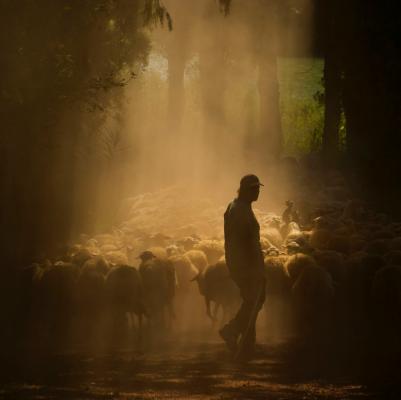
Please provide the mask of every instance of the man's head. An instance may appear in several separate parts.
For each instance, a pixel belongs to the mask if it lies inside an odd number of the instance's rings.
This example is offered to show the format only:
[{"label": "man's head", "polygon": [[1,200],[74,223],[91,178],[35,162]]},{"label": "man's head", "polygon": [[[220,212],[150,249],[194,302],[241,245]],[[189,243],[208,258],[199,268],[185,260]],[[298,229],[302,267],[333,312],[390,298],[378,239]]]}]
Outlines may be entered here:
[{"label": "man's head", "polygon": [[240,187],[238,193],[240,198],[248,202],[252,202],[258,200],[260,190],[260,186],[265,186],[261,184],[257,176],[252,174],[243,176],[240,182]]}]

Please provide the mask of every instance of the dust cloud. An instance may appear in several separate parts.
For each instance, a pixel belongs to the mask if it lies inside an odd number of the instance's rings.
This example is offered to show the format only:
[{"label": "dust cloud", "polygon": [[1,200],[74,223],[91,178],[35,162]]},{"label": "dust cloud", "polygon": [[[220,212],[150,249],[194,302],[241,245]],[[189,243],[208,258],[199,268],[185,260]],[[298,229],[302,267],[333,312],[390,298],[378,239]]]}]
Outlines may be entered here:
[{"label": "dust cloud", "polygon": [[[291,196],[291,183],[279,155],[282,151],[282,138],[279,106],[279,90],[277,78],[277,57],[305,53],[311,45],[310,35],[312,14],[311,2],[307,0],[293,2],[291,12],[286,16],[278,3],[259,1],[233,1],[227,16],[214,1],[185,2],[171,0],[164,3],[173,20],[173,30],[162,27],[149,31],[152,49],[146,66],[139,70],[137,77],[126,87],[121,109],[121,149],[117,177],[104,192],[114,191],[115,185],[121,186],[126,197],[148,191],[155,191],[174,185],[181,185],[180,195],[191,199],[199,195],[216,200],[216,204],[224,204],[235,196],[240,177],[251,172],[257,174],[266,185],[266,194],[261,196],[260,205],[267,210],[281,210],[286,197]],[[297,20],[297,15],[302,11],[303,17]]]}]

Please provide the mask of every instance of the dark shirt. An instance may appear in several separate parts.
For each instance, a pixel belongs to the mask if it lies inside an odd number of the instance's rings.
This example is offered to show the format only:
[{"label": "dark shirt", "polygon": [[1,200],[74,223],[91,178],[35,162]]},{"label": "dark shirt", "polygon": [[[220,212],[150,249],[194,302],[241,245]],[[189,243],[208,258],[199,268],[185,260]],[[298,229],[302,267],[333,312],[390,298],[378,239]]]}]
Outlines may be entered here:
[{"label": "dark shirt", "polygon": [[260,244],[260,226],[251,208],[251,204],[243,201],[237,198],[230,203],[224,215],[225,254],[226,262],[231,275],[234,280],[262,277],[264,268],[263,255]]}]

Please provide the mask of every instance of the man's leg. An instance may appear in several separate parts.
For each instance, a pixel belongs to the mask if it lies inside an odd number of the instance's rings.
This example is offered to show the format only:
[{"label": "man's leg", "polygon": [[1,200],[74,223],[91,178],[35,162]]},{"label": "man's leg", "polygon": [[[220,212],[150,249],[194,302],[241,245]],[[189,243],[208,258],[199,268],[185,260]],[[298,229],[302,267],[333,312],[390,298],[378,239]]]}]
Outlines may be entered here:
[{"label": "man's leg", "polygon": [[245,288],[244,282],[236,282],[236,283],[240,290],[240,293],[242,300],[241,306],[235,316],[219,331],[220,335],[224,340],[226,344],[230,351],[235,352],[236,350],[238,338],[240,336],[244,322],[243,322],[246,317],[248,313],[248,309],[250,306],[248,299],[246,295],[247,291]]},{"label": "man's leg", "polygon": [[246,314],[241,321],[242,324],[240,333],[241,335],[240,347],[237,356],[241,357],[244,356],[251,355],[254,349],[256,338],[256,323],[258,314],[263,305],[265,298],[265,285],[264,281],[253,281],[251,285],[249,285],[247,293],[244,293],[250,306],[246,308]]},{"label": "man's leg", "polygon": [[[220,330],[220,334],[227,344],[227,345],[231,351],[235,350],[237,340],[240,335],[244,336],[249,326],[250,329],[249,333],[251,338],[256,336],[255,329],[256,318],[257,317],[253,317],[255,307],[261,308],[264,300],[264,291],[263,294],[263,301],[261,298],[260,281],[256,282],[252,280],[237,282],[240,289],[240,294],[243,300],[240,308],[235,317]],[[255,321],[251,321],[252,317]]]}]

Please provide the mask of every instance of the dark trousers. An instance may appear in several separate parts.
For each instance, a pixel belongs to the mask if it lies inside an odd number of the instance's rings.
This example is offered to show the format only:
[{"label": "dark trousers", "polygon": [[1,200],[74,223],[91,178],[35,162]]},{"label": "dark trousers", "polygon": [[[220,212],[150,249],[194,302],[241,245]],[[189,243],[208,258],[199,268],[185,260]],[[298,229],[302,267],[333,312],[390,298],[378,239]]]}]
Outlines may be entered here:
[{"label": "dark trousers", "polygon": [[249,279],[238,281],[236,283],[240,290],[240,294],[242,298],[242,303],[239,310],[234,318],[228,323],[224,329],[228,330],[231,334],[236,336],[237,338],[241,335],[243,341],[243,350],[252,349],[256,340],[256,322],[258,313],[262,307],[265,299],[265,281],[263,277],[259,279]]}]

